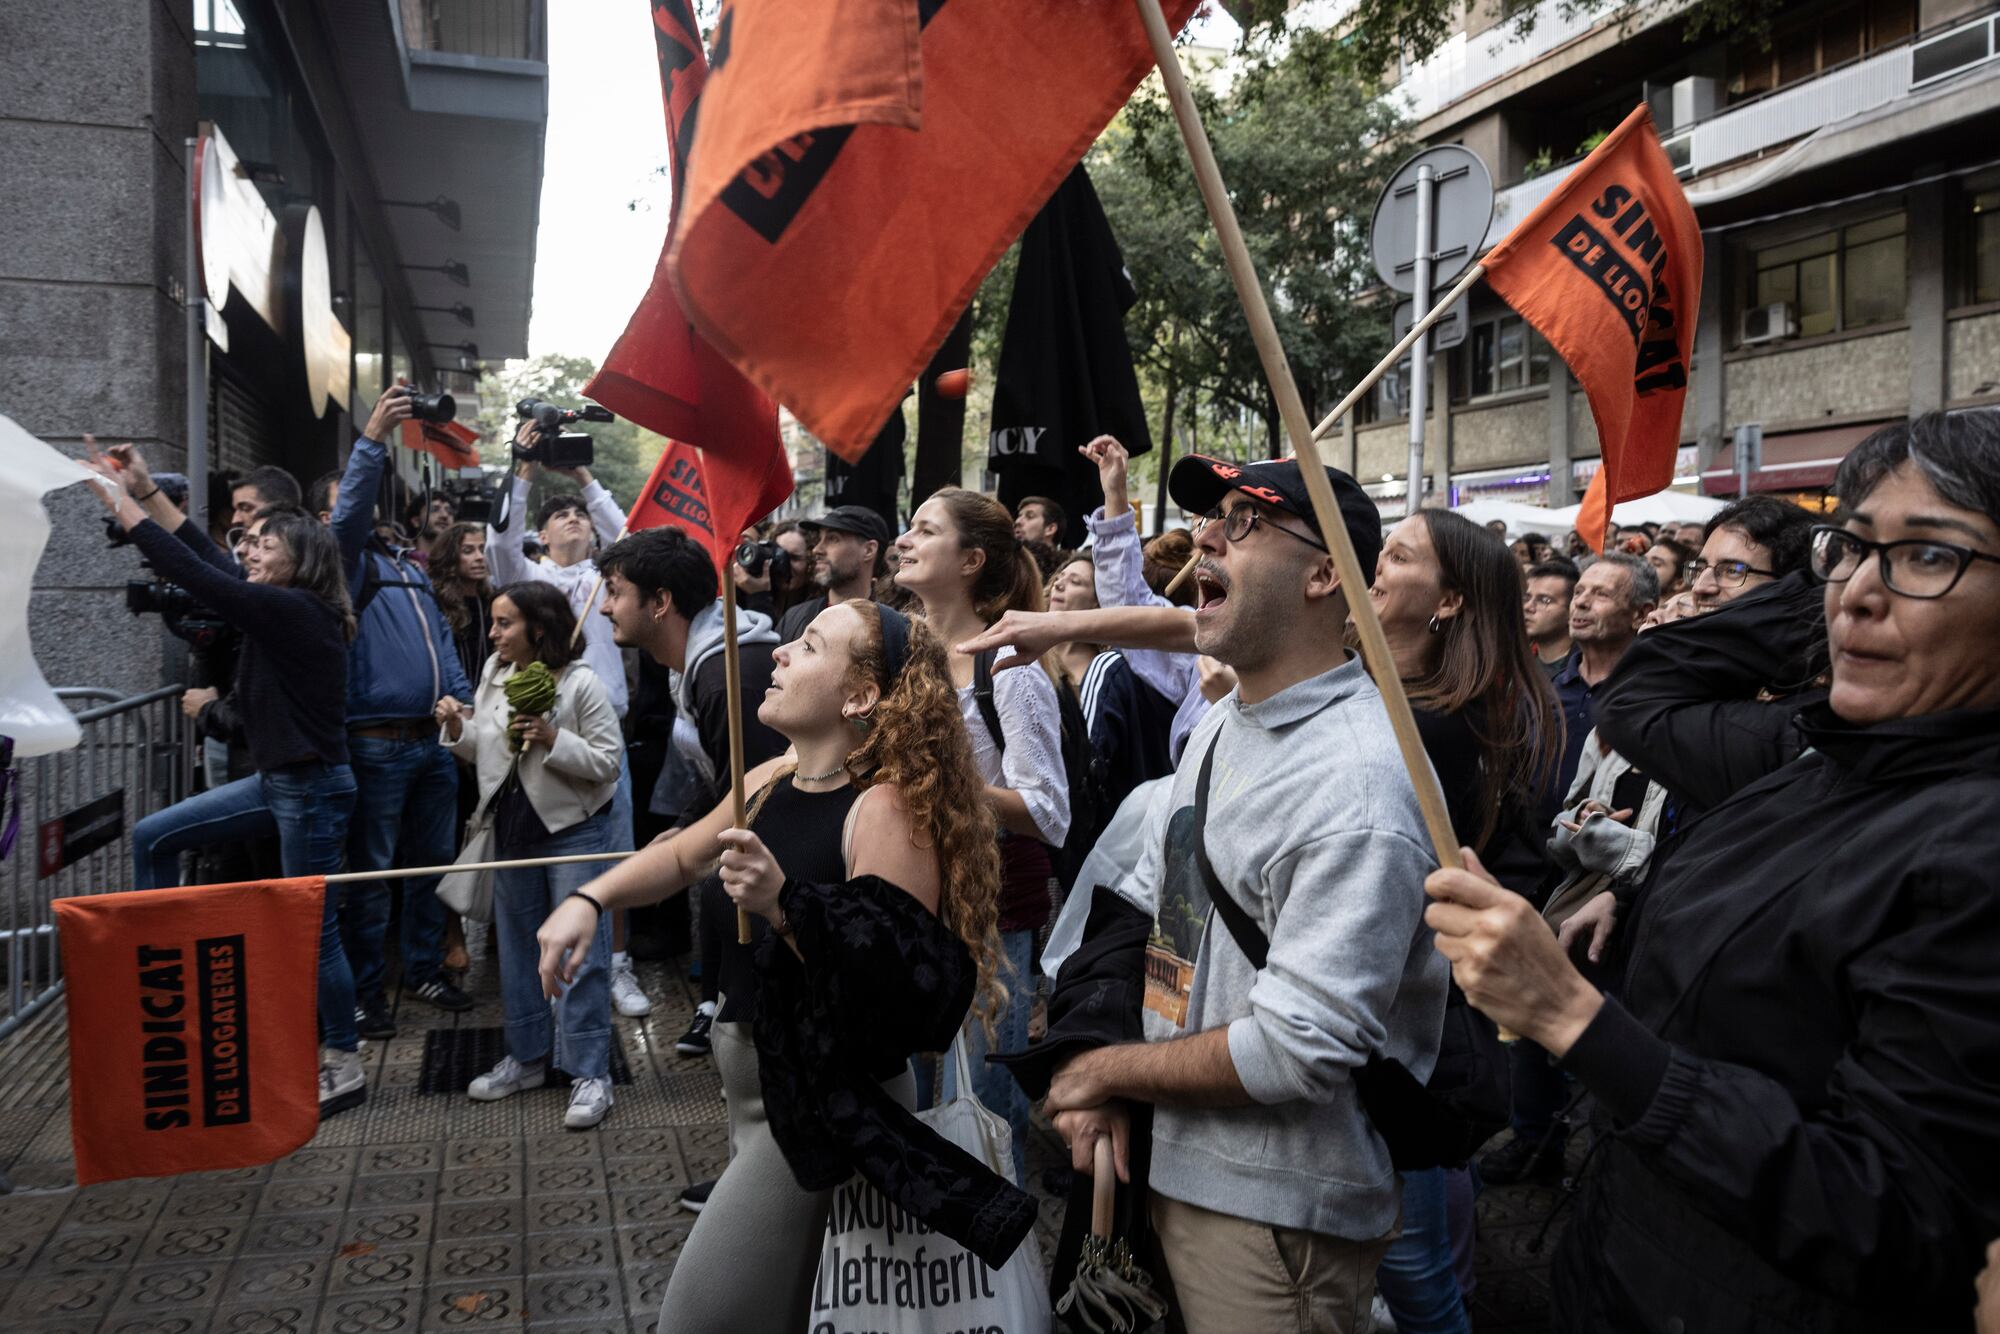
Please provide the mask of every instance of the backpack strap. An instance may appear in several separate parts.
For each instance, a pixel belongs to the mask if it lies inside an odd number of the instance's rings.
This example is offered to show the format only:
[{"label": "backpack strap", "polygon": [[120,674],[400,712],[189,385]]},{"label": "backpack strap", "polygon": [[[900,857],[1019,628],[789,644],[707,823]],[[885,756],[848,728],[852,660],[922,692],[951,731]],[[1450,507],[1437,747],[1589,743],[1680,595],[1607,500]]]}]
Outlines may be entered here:
[{"label": "backpack strap", "polygon": [[1261,971],[1268,963],[1269,939],[1219,880],[1205,849],[1205,827],[1213,759],[1220,737],[1219,729],[1204,755],[1198,776],[1195,802],[1192,858],[1195,870],[1219,917],[1241,951],[1256,970]]},{"label": "backpack strap", "polygon": [[997,750],[1004,755],[1006,740],[995,700],[993,678],[993,664],[997,656],[997,649],[990,649],[975,656],[973,690],[977,706]]}]

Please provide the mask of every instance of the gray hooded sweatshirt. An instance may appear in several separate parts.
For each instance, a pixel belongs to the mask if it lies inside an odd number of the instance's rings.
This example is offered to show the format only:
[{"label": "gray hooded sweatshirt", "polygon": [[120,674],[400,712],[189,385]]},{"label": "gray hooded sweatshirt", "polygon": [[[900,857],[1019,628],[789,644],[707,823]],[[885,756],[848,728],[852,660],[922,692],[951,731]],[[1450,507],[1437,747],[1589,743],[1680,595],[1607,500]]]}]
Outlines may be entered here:
[{"label": "gray hooded sweatshirt", "polygon": [[[1167,801],[1154,803],[1146,849],[1124,892],[1159,904],[1159,926],[1182,956],[1196,961],[1185,1032],[1227,1028],[1232,1063],[1255,1105],[1221,1109],[1159,1108],[1155,1120],[1151,1186],[1168,1197],[1258,1223],[1355,1239],[1385,1236],[1398,1217],[1400,1189],[1386,1146],[1361,1108],[1351,1073],[1376,1051],[1400,1061],[1421,1081],[1435,1066],[1449,970],[1422,921],[1425,876],[1437,865],[1379,693],[1358,658],[1348,663],[1251,706],[1232,693],[1212,709],[1190,738]],[[1212,740],[1216,745],[1204,843],[1217,877],[1271,940],[1267,967],[1256,972],[1211,908],[1190,863],[1196,779]]]}]

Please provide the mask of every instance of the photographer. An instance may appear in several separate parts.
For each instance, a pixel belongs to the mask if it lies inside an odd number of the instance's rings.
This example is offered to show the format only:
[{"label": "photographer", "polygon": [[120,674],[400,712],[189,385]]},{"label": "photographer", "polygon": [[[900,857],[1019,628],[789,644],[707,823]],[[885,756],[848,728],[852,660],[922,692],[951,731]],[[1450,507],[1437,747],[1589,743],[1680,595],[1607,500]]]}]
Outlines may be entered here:
[{"label": "photographer", "polygon": [[737,589],[739,606],[771,618],[774,623],[802,601],[811,589],[812,558],[810,540],[799,522],[788,520],[768,526],[767,535],[760,537],[758,529],[745,530],[730,572]]},{"label": "photographer", "polygon": [[[86,462],[114,486],[95,492],[161,576],[187,589],[246,635],[233,694],[257,775],[190,800],[210,833],[241,837],[276,825],[285,877],[336,873],[356,791],[341,716],[347,688],[347,649],[355,624],[336,545],[323,527],[295,505],[257,512],[242,573],[159,492],[137,448],[126,444]],[[363,1101],[365,1089],[354,1019],[354,984],[337,926],[337,895],[327,894],[319,953],[320,1109],[322,1117]],[[172,863],[161,866],[143,823],[133,832],[136,884],[148,889],[174,876]]]},{"label": "photographer", "polygon": [[[362,871],[449,863],[454,853],[458,800],[456,763],[437,741],[433,710],[439,697],[473,698],[453,637],[426,574],[409,553],[374,536],[374,504],[388,460],[387,442],[412,414],[411,389],[395,384],[381,395],[335,487],[313,487],[313,509],[327,511],[359,626],[349,656],[346,724],[358,792],[348,849],[351,868]],[[388,883],[377,881],[347,885],[341,914],[355,977],[361,1036],[386,1039],[397,1032],[387,1006],[385,940],[391,915]],[[473,1002],[441,974],[446,923],[433,876],[402,880],[401,962],[404,991],[449,1012],[469,1011]]]}]

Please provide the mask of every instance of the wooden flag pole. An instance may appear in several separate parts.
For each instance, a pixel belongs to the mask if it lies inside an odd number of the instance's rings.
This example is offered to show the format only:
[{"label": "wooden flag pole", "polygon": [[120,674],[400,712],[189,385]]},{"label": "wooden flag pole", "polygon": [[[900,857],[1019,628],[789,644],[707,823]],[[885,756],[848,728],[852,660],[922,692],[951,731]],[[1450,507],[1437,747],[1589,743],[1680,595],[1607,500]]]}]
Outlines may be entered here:
[{"label": "wooden flag pole", "polygon": [[636,855],[636,849],[603,853],[573,854],[532,858],[505,859],[476,862],[349,872],[325,875],[322,879],[329,884],[445,875],[455,872],[490,870],[620,861]]},{"label": "wooden flag pole", "polygon": [[[744,747],[735,584],[726,567],[721,574],[725,627],[724,652],[732,813],[733,828],[747,828],[744,764]],[[751,927],[748,914],[739,906],[736,915],[738,944],[751,944]]]},{"label": "wooden flag pole", "polygon": [[1458,845],[1439,786],[1423,746],[1381,625],[1365,592],[1368,585],[1319,457],[1313,429],[1290,371],[1255,268],[1242,235],[1157,0],[1136,0],[1211,220],[1220,241],[1261,362],[1301,469],[1321,532],[1331,551],[1361,642],[1363,654],[1377,684],[1441,866],[1454,869],[1461,865]]},{"label": "wooden flag pole", "polygon": [[[572,648],[582,636],[585,623],[604,585],[604,576],[601,569],[597,574],[586,602],[577,620],[570,640]],[[622,524],[614,543],[626,536],[629,529],[629,515],[626,522]]]},{"label": "wooden flag pole", "polygon": [[[1441,320],[1455,301],[1467,291],[1484,273],[1484,265],[1474,264],[1442,299],[1437,302],[1386,355],[1312,431],[1314,441],[1325,438],[1339,421],[1411,348],[1419,336]],[[1200,558],[1197,552],[1180,570],[1164,591],[1163,596],[1170,598],[1193,572]]]}]

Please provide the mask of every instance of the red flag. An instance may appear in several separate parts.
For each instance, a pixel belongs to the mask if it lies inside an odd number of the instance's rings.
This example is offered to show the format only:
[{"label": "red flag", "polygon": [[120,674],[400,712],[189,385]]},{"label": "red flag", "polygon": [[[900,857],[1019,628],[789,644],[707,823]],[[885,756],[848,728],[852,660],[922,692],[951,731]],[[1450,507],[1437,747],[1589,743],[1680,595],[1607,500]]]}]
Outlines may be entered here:
[{"label": "red flag", "polygon": [[[857,462],[1000,256],[1061,182],[1153,64],[1150,46],[1131,0],[852,0],[836,5],[799,4],[794,0],[734,0],[721,13],[684,204],[677,215],[669,264],[685,309],[703,335],[841,457]],[[1165,19],[1178,30],[1199,0],[1166,0]]]},{"label": "red flag", "polygon": [[793,477],[782,451],[772,463],[726,454],[707,454],[681,441],[669,441],[637,502],[628,513],[627,532],[668,525],[677,526],[708,549],[720,578],[729,578],[729,565],[743,529],[773,511],[793,490]]},{"label": "red flag", "polygon": [[409,419],[401,424],[401,442],[405,447],[430,453],[446,468],[455,469],[480,466],[481,461],[478,446],[479,435],[476,431],[456,421],[439,423]]},{"label": "red flag", "polygon": [[318,1124],[317,965],[325,881],[314,878],[117,893],[56,900],[54,906],[68,986],[72,1135],[79,1186],[127,1177],[246,1167],[281,1158],[312,1138]]},{"label": "red flag", "polygon": [[1655,133],[1648,108],[1643,102],[1544,200],[1484,260],[1486,283],[1546,337],[1585,389],[1598,430],[1603,458],[1578,514],[1577,532],[1601,552],[1610,509],[1619,503],[1655,493],[1672,484],[1704,265],[1699,224]]},{"label": "red flag", "polygon": [[[664,243],[651,286],[603,365],[584,388],[584,394],[639,425],[707,451],[713,464],[726,457],[741,460],[743,469],[761,476],[778,469],[791,478],[778,432],[775,404],[702,338],[689,323],[668,277],[667,247]],[[650,0],[662,84],[670,153],[673,206],[678,213],[698,105],[708,66],[690,0]],[[717,475],[719,485],[734,485],[734,480]]]}]

